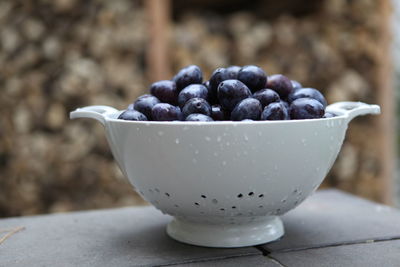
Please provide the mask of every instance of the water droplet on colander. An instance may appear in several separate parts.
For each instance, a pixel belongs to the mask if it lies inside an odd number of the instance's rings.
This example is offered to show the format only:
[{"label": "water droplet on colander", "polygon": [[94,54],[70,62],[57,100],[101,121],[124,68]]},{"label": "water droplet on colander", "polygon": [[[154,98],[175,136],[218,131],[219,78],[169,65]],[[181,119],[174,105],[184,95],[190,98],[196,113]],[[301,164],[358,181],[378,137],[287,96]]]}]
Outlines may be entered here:
[{"label": "water droplet on colander", "polygon": [[207,136],[205,138],[206,141],[211,141],[211,138]]},{"label": "water droplet on colander", "polygon": [[316,171],[319,172],[320,171],[320,167],[316,167]]},{"label": "water droplet on colander", "polygon": [[189,130],[189,127],[188,126],[184,126],[183,129],[184,131]]},{"label": "water droplet on colander", "polygon": [[196,149],[194,152],[194,154],[199,154],[199,150]]},{"label": "water droplet on colander", "polygon": [[274,170],[277,171],[278,169],[278,165],[274,165]]},{"label": "water droplet on colander", "polygon": [[244,156],[245,155],[248,155],[248,152],[247,151],[243,151]]},{"label": "water droplet on colander", "polygon": [[221,177],[222,175],[219,171],[217,174],[218,177]]},{"label": "water droplet on colander", "polygon": [[301,141],[305,147],[307,144],[306,139],[303,138]]},{"label": "water droplet on colander", "polygon": [[163,136],[164,134],[164,132],[163,131],[159,131],[158,134],[159,136]]},{"label": "water droplet on colander", "polygon": [[244,135],[244,140],[247,141],[249,140],[249,137],[246,135]]},{"label": "water droplet on colander", "polygon": [[177,144],[181,143],[180,142],[180,141],[177,137],[175,140],[176,145]]},{"label": "water droplet on colander", "polygon": [[197,163],[197,159],[193,158],[192,161],[193,163]]},{"label": "water droplet on colander", "polygon": [[218,136],[217,138],[217,142],[220,142],[221,140],[221,136]]},{"label": "water droplet on colander", "polygon": [[333,135],[332,137],[331,135],[330,140],[333,141],[334,139]]},{"label": "water droplet on colander", "polygon": [[262,137],[260,136],[262,136],[262,132],[258,132],[258,136]]},{"label": "water droplet on colander", "polygon": [[286,197],[282,199],[281,202],[284,203],[288,200],[287,199]]},{"label": "water droplet on colander", "polygon": [[318,132],[314,132],[314,136],[318,136]]},{"label": "water droplet on colander", "polygon": [[225,161],[223,161],[222,164],[224,166],[228,163]]},{"label": "water droplet on colander", "polygon": [[212,154],[216,157],[219,155],[217,154],[219,153],[215,152]]},{"label": "water droplet on colander", "polygon": [[230,146],[230,142],[226,142],[226,146]]}]

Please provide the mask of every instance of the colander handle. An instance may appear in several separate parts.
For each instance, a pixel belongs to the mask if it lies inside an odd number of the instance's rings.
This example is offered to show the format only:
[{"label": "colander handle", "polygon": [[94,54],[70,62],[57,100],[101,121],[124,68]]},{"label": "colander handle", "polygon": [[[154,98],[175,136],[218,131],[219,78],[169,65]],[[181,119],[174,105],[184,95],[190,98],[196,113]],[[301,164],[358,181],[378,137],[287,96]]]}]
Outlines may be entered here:
[{"label": "colander handle", "polygon": [[381,111],[379,106],[377,105],[373,105],[360,102],[337,102],[327,106],[326,110],[333,113],[343,115],[347,115],[348,121],[350,121],[354,118],[358,116],[369,114],[380,114]]},{"label": "colander handle", "polygon": [[118,110],[112,107],[100,105],[92,105],[94,106],[89,106],[81,108],[79,108],[74,111],[70,112],[70,119],[83,118],[90,118],[95,119],[104,125],[105,125],[105,116],[103,116],[107,113],[113,113],[118,112]]}]

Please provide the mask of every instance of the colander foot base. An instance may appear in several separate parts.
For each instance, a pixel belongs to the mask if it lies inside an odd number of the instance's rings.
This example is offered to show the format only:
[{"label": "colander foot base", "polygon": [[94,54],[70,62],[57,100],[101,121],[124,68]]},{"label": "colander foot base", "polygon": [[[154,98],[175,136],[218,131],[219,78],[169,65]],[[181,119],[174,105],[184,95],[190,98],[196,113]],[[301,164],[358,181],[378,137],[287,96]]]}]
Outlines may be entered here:
[{"label": "colander foot base", "polygon": [[281,219],[277,216],[270,216],[263,219],[247,223],[239,224],[214,224],[196,223],[175,218],[167,225],[167,234],[174,239],[181,242],[199,246],[212,247],[223,247],[227,248],[251,246],[267,243],[278,239],[285,233]]}]

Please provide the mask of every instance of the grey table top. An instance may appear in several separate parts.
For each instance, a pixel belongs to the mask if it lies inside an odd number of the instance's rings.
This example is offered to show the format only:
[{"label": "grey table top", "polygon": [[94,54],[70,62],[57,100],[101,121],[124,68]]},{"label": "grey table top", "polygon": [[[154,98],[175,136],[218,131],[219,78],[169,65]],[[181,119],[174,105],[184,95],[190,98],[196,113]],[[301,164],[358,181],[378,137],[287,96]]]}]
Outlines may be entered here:
[{"label": "grey table top", "polygon": [[282,239],[268,244],[253,247],[230,249],[217,249],[192,246],[180,243],[169,238],[165,232],[165,225],[172,218],[162,214],[151,206],[80,212],[4,219],[0,220],[0,266],[156,266],[165,265],[188,266],[360,266],[400,266],[400,210],[381,205],[334,190],[324,190],[316,193],[297,208],[283,216],[286,233]]}]

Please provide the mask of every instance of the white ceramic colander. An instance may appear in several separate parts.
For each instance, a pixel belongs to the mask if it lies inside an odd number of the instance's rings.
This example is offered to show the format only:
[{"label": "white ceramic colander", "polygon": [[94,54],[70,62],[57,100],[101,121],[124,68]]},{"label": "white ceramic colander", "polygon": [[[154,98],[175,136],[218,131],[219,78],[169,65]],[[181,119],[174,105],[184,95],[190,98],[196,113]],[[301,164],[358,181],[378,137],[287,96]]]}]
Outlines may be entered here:
[{"label": "white ceramic colander", "polygon": [[114,156],[122,171],[143,198],[160,210],[174,217],[167,227],[167,232],[173,239],[192,244],[213,247],[237,247],[261,244],[275,240],[282,236],[284,232],[282,223],[278,216],[283,214],[297,206],[319,186],[334,162],[342,145],[348,124],[355,116],[380,113],[380,106],[354,102],[340,102],[328,106],[326,110],[337,115],[333,118],[306,120],[237,122],[228,121],[208,122],[160,122],[126,121],[116,119],[122,111],[106,106],[91,106],[77,109],[70,114],[71,118],[92,118],[98,120],[105,126],[107,138]]}]

